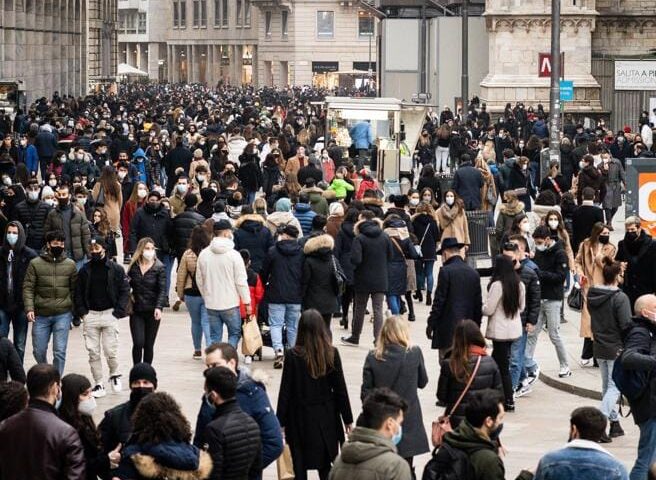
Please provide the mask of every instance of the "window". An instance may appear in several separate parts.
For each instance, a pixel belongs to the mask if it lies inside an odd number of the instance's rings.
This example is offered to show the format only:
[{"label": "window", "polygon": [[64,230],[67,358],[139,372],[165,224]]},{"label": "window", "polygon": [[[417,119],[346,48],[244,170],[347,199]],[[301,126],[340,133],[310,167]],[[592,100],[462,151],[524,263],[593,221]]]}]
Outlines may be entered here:
[{"label": "window", "polygon": [[[173,3],[173,27],[177,29],[180,25],[179,2],[180,3],[178,0],[174,0]],[[122,12],[119,11],[119,17]]]},{"label": "window", "polygon": [[221,24],[221,0],[214,0],[214,26],[218,28]]},{"label": "window", "polygon": [[241,14],[242,12],[242,0],[236,0],[236,26],[241,26],[242,24]]},{"label": "window", "polygon": [[137,17],[136,12],[134,13],[128,13],[126,16],[126,34],[135,34],[136,32],[136,23]]},{"label": "window", "polygon": [[229,19],[228,14],[228,0],[222,0],[222,26],[227,28]]},{"label": "window", "polygon": [[332,38],[334,35],[334,11],[317,11],[317,33],[318,37],[323,38]]},{"label": "window", "polygon": [[198,0],[193,0],[193,25],[194,27],[198,27],[200,23],[200,1]]},{"label": "window", "polygon": [[207,9],[206,0],[194,0],[193,5],[193,27],[206,27],[207,23]]},{"label": "window", "polygon": [[251,25],[251,9],[250,0],[244,0],[244,26],[246,27],[250,27]]},{"label": "window", "polygon": [[374,20],[373,16],[368,13],[363,11],[358,11],[358,33],[360,37],[369,37],[374,35]]},{"label": "window", "polygon": [[271,26],[272,12],[266,10],[265,15],[265,36],[270,37],[271,35]]},{"label": "window", "polygon": [[144,34],[146,33],[147,25],[147,13],[145,12],[139,12],[138,15],[138,33],[140,34]]},{"label": "window", "polygon": [[288,11],[284,10],[281,13],[281,27],[282,35],[283,37],[287,37],[288,33]]},{"label": "window", "polygon": [[[119,11],[118,14],[119,32],[124,33],[127,27],[126,11]],[[174,27],[176,20],[174,15],[174,17]]]},{"label": "window", "polygon": [[181,0],[180,2],[179,0],[179,11],[180,9],[179,18],[179,27],[182,28],[186,28],[186,2],[185,0]]}]

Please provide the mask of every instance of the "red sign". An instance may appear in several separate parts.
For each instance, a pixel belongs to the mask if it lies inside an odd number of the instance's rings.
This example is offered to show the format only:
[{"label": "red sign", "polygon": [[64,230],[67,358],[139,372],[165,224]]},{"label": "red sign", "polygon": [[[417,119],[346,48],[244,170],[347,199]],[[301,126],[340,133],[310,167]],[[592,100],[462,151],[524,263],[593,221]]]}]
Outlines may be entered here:
[{"label": "red sign", "polygon": [[[542,78],[551,76],[552,68],[552,58],[550,53],[539,53],[538,62],[538,76]],[[564,57],[564,53],[561,53],[561,67],[560,78],[564,77],[564,64],[565,66]]]}]

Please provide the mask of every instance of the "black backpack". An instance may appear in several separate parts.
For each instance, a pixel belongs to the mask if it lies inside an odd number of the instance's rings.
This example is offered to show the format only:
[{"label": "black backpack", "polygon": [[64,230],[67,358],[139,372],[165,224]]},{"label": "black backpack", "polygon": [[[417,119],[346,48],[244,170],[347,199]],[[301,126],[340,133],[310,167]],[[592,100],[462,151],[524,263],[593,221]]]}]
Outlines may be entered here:
[{"label": "black backpack", "polygon": [[426,465],[422,476],[422,480],[474,480],[474,470],[470,460],[469,455],[473,454],[476,450],[467,452],[451,446],[447,443],[443,443],[439,449],[434,450],[432,457]]}]

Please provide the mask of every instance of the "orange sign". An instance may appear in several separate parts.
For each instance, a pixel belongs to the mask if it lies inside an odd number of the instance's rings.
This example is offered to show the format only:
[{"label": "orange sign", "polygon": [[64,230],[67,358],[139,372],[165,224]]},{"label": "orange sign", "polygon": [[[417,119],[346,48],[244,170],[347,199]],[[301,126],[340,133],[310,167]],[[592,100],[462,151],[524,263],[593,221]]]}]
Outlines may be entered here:
[{"label": "orange sign", "polygon": [[642,220],[641,224],[642,228],[646,228],[652,236],[656,236],[656,173],[650,172],[638,173],[638,215]]}]

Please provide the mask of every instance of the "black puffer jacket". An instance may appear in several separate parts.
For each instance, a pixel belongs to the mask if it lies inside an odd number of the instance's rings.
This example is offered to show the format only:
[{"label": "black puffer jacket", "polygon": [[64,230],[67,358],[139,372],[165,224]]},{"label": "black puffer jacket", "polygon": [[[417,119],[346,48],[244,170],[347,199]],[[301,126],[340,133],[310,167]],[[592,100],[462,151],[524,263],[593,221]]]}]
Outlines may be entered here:
[{"label": "black puffer jacket", "polygon": [[251,267],[255,272],[259,273],[262,269],[263,264],[269,250],[274,244],[273,238],[269,229],[265,227],[263,217],[256,214],[248,214],[240,217],[235,223],[234,240],[236,250],[245,249],[249,251],[251,260]]},{"label": "black puffer jacket", "polygon": [[[122,266],[106,258],[104,264],[107,271],[107,285],[103,286],[114,308],[112,315],[116,318],[122,318],[127,316],[127,307],[130,290],[128,279]],[[91,284],[91,275],[92,261],[84,265],[78,273],[74,297],[74,304],[76,315],[82,317],[88,314],[89,310],[89,301],[91,289],[99,287]]]},{"label": "black puffer jacket", "polygon": [[622,290],[628,295],[632,310],[637,298],[645,294],[655,293],[656,289],[656,257],[656,242],[647,234],[645,229],[642,229],[639,238],[631,242],[624,240],[620,241],[618,245],[618,251],[616,257],[616,261],[627,263]]},{"label": "black puffer jacket", "polygon": [[339,262],[346,277],[349,285],[353,285],[354,271],[354,267],[351,261],[351,256],[352,244],[355,237],[354,228],[354,223],[346,221],[341,224],[341,225],[335,241],[334,252],[335,256]]},{"label": "black puffer jacket", "polygon": [[536,326],[541,304],[541,290],[539,278],[536,272],[524,264],[519,271],[521,279],[525,287],[526,296],[524,309],[521,313],[521,320],[524,327],[527,323]]},{"label": "black puffer jacket", "polygon": [[622,364],[626,369],[644,372],[649,376],[649,384],[644,394],[634,401],[630,402],[631,409],[636,425],[656,417],[656,376],[653,372],[656,367],[656,325],[651,321],[637,316],[634,320],[636,325],[629,331],[625,340]]},{"label": "black puffer jacket", "polygon": [[563,286],[566,278],[568,267],[568,260],[561,241],[559,240],[546,251],[537,251],[533,260],[539,268],[538,276],[539,276],[541,291],[541,298],[549,300],[562,300],[564,295],[563,292]]},{"label": "black puffer jacket", "polygon": [[13,250],[12,271],[13,289],[11,297],[8,293],[8,257],[11,250],[7,241],[0,249],[0,304],[3,310],[12,311],[21,310],[24,308],[23,299],[23,285],[27,269],[30,261],[38,255],[36,251],[26,246],[26,237],[22,225],[17,222],[9,222],[7,226],[16,226],[18,229],[18,240]]},{"label": "black puffer jacket", "polygon": [[119,443],[126,445],[132,433],[132,425],[131,418],[137,406],[128,401],[118,405],[104,413],[104,417],[98,427],[101,438],[101,444],[104,452],[108,453],[116,448]]},{"label": "black puffer jacket", "polygon": [[244,154],[239,157],[241,163],[237,175],[244,189],[250,192],[257,192],[262,185],[262,173],[259,164],[259,159],[256,155]]},{"label": "black puffer jacket", "polygon": [[169,243],[171,224],[171,219],[168,211],[160,206],[157,210],[152,210],[147,204],[143,207],[138,209],[132,221],[130,228],[130,251],[135,252],[138,241],[142,238],[149,237],[155,242],[155,246],[159,249],[160,253],[169,253],[170,247]]},{"label": "black puffer jacket", "polygon": [[591,327],[594,338],[593,350],[595,359],[615,360],[623,347],[623,339],[628,331],[633,325],[631,318],[631,308],[628,296],[617,287],[599,286],[593,286],[588,291],[586,299],[591,321]]},{"label": "black puffer jacket", "polygon": [[369,293],[386,293],[388,289],[388,264],[393,255],[393,246],[389,238],[382,230],[382,221],[375,219],[358,222],[353,229],[356,235],[352,245],[351,256],[351,262],[354,266],[354,287],[356,292]]},{"label": "black puffer jacket", "polygon": [[19,221],[25,229],[27,238],[25,245],[39,252],[44,245],[44,237],[45,233],[44,228],[46,219],[51,209],[45,202],[39,201],[33,202],[26,200],[19,203],[14,207],[12,220]]},{"label": "black puffer jacket", "polygon": [[326,233],[312,238],[306,241],[304,248],[305,260],[303,268],[302,286],[303,292],[303,309],[314,308],[322,314],[329,314],[337,312],[337,294],[333,271],[334,267],[332,261],[334,242],[331,236]]},{"label": "black puffer jacket", "polygon": [[261,278],[266,290],[265,298],[269,303],[302,304],[302,281],[304,257],[303,250],[297,240],[280,240],[270,249],[264,262],[261,274]]},{"label": "black puffer jacket", "polygon": [[[473,392],[489,389],[496,389],[501,395],[503,392],[501,378],[497,364],[490,356],[483,356],[477,373],[469,390],[451,418],[452,427],[455,428],[464,418],[464,413],[469,400]],[[446,358],[442,361],[438,383],[437,398],[447,405],[445,413],[450,413],[457,400],[465,388],[467,384],[457,380],[452,373],[449,363],[449,353]],[[473,373],[478,357],[475,355],[470,355],[469,362],[469,371]]]},{"label": "black puffer jacket", "polygon": [[595,191],[595,203],[602,203],[605,197],[607,188],[604,176],[601,173],[597,168],[591,165],[587,165],[584,169],[580,171],[578,176],[577,197],[578,204],[581,205],[582,201],[583,190],[587,187],[592,187]]},{"label": "black puffer jacket", "polygon": [[440,238],[440,234],[438,224],[433,216],[423,213],[413,215],[412,220],[412,224],[418,241],[421,245],[422,255],[422,260],[436,260],[437,243]]},{"label": "black puffer jacket", "polygon": [[9,375],[12,381],[16,381],[24,384],[26,380],[26,375],[20,358],[14,346],[10,340],[0,336],[0,382],[6,382]]},{"label": "black puffer jacket", "polygon": [[143,276],[139,264],[135,263],[130,267],[128,274],[134,302],[133,309],[136,312],[152,312],[155,308],[163,309],[167,303],[168,297],[168,293],[166,290],[166,271],[164,265],[157,259],[155,263]]},{"label": "black puffer jacket", "polygon": [[187,209],[175,217],[171,220],[172,232],[170,246],[173,254],[179,259],[188,247],[188,242],[193,229],[197,226],[202,225],[206,218],[195,209]]},{"label": "black puffer jacket", "polygon": [[240,409],[234,398],[218,406],[214,419],[206,428],[204,436],[207,441],[208,449],[213,461],[213,468],[210,479],[217,480],[240,480],[261,478],[261,444],[259,427],[254,420]]}]

